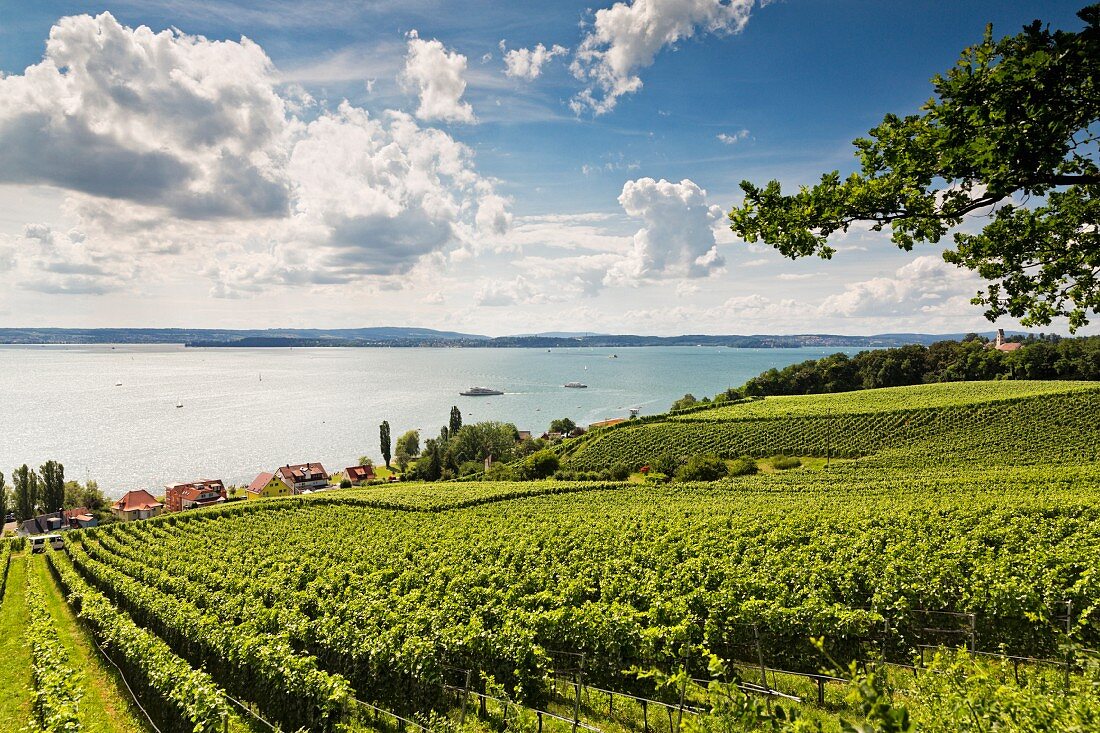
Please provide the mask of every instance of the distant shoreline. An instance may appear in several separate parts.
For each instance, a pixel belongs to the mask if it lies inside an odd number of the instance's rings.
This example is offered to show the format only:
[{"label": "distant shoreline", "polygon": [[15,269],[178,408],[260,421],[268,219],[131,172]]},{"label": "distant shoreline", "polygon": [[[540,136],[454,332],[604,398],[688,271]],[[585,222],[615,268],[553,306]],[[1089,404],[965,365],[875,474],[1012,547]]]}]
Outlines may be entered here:
[{"label": "distant shoreline", "polygon": [[[192,348],[539,348],[543,349],[593,347],[618,348],[668,346],[701,346],[735,348],[873,348],[896,347],[914,344],[927,345],[940,341],[962,339],[966,334],[893,333],[859,336],[832,334],[794,334],[644,336],[638,335],[532,335],[493,337],[425,329],[388,327],[355,329],[280,329],[258,330],[196,329],[62,329],[0,328],[0,344],[12,346],[51,345],[165,345],[175,345]],[[992,338],[994,334],[982,332],[982,336]]]}]

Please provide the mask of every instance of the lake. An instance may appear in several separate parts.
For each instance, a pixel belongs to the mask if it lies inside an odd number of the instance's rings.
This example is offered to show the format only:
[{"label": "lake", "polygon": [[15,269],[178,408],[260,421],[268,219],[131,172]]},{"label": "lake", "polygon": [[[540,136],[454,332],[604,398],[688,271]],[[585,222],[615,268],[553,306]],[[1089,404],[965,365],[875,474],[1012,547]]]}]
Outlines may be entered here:
[{"label": "lake", "polygon": [[[626,415],[632,406],[646,414],[662,412],[686,392],[708,397],[766,370],[848,349],[738,349],[719,347],[668,347],[559,349],[435,348],[193,349],[180,346],[0,346],[0,471],[10,478],[12,468],[25,462],[34,467],[53,457],[65,465],[67,479],[94,479],[112,497],[139,487],[160,494],[164,483],[218,477],[229,483],[248,483],[258,472],[289,463],[320,461],[330,471],[340,470],[365,454],[379,460],[379,423],[388,419],[394,439],[407,429],[420,428],[423,438],[436,436],[456,404],[467,422],[500,420],[537,434],[546,430],[551,419],[568,416],[579,424]],[[461,397],[458,393],[473,385],[505,390],[503,397]],[[588,389],[563,389],[570,380],[588,384]]]}]

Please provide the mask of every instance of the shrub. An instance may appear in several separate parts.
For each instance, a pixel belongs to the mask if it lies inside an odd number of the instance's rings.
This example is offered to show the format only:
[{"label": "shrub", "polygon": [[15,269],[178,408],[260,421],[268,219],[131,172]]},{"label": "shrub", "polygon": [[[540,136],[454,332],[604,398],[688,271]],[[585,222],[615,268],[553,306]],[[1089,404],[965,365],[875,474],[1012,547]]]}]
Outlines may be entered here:
[{"label": "shrub", "polygon": [[492,465],[489,470],[485,472],[485,479],[488,481],[512,481],[516,480],[515,471],[509,466],[502,462],[497,462]]},{"label": "shrub", "polygon": [[551,476],[560,468],[560,461],[557,455],[551,450],[542,450],[528,456],[521,465],[521,475],[527,479],[543,479]]},{"label": "shrub", "polygon": [[772,457],[771,462],[772,467],[778,470],[786,470],[800,467],[802,464],[800,459],[796,457],[780,456]]},{"label": "shrub", "polygon": [[728,465],[728,475],[733,476],[751,475],[758,472],[758,467],[755,460],[748,456],[743,456],[731,461]]},{"label": "shrub", "polygon": [[477,461],[465,461],[459,466],[458,470],[459,476],[467,476],[479,473],[483,471],[483,464]]},{"label": "shrub", "polygon": [[345,478],[340,481],[339,487],[345,489],[352,488],[353,484],[351,480],[347,478]]},{"label": "shrub", "polygon": [[713,481],[726,476],[728,472],[726,462],[721,458],[715,455],[693,456],[675,472],[675,478],[679,481]]},{"label": "shrub", "polygon": [[651,470],[669,476],[674,475],[683,462],[680,456],[674,453],[669,452],[665,452],[648,462]]},{"label": "shrub", "polygon": [[624,463],[619,462],[612,465],[608,472],[611,479],[617,481],[624,481],[628,479],[632,472],[631,467]]}]

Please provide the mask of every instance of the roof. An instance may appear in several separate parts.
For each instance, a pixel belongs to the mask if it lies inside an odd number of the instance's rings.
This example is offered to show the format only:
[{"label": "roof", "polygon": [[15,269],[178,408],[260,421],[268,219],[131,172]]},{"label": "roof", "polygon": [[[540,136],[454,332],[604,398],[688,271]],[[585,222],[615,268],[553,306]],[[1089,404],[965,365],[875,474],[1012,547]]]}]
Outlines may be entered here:
[{"label": "roof", "polygon": [[128,492],[121,498],[112,505],[112,508],[125,512],[162,507],[163,505],[157,501],[155,497],[145,490],[136,490]]},{"label": "roof", "polygon": [[261,472],[250,484],[246,489],[254,493],[259,493],[270,481],[274,475],[269,472]]},{"label": "roof", "polygon": [[280,476],[283,480],[292,485],[299,483],[328,479],[327,473],[320,462],[303,464],[288,465],[278,468],[275,473]]},{"label": "roof", "polygon": [[373,466],[352,466],[345,469],[345,476],[350,480],[354,482],[372,478],[375,476]]},{"label": "roof", "polygon": [[194,481],[172,484],[165,486],[166,490],[180,490],[185,492],[189,489],[197,489],[201,491],[220,491],[224,490],[224,483],[219,479],[212,480],[210,479],[202,479]]},{"label": "roof", "polygon": [[625,418],[615,418],[596,422],[589,424],[589,429],[606,427],[622,423],[628,420]]},{"label": "roof", "polygon": [[530,431],[522,430],[517,430],[519,441],[531,440],[532,435]]},{"label": "roof", "polygon": [[1014,351],[1022,348],[1023,344],[1018,342],[1006,342],[1008,343],[1003,343],[995,347],[998,351]]}]

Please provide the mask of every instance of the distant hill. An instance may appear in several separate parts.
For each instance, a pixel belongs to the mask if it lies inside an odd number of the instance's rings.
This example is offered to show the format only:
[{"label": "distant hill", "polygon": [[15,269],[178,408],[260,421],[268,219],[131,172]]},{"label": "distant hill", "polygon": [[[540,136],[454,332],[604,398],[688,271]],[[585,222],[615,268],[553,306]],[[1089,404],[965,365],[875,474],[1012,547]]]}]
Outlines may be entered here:
[{"label": "distant hill", "polygon": [[[942,340],[959,340],[967,334],[933,334],[907,333],[854,336],[834,334],[762,335],[684,335],[672,337],[556,332],[498,337],[422,328],[388,327],[338,329],[180,329],[113,328],[91,329],[42,328],[0,328],[0,344],[183,344],[194,347],[362,347],[373,346],[426,347],[437,346],[545,348],[667,346],[712,346],[739,348],[794,348],[799,347],[854,348],[896,347],[911,344],[927,345]],[[994,334],[989,332],[981,334],[991,339]],[[1013,332],[1008,335],[1027,335],[1020,332]]]}]

